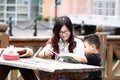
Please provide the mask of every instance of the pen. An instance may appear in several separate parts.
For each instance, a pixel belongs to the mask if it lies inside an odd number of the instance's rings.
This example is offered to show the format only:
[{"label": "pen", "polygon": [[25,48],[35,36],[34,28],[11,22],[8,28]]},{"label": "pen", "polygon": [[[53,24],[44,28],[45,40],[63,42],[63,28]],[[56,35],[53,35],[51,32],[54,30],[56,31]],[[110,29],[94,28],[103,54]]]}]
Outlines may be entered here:
[{"label": "pen", "polygon": [[33,56],[34,57],[35,57],[39,54],[42,49],[42,48],[41,46]]},{"label": "pen", "polygon": [[58,53],[54,52],[56,51],[50,50],[48,51],[50,51],[56,55],[58,56]]}]

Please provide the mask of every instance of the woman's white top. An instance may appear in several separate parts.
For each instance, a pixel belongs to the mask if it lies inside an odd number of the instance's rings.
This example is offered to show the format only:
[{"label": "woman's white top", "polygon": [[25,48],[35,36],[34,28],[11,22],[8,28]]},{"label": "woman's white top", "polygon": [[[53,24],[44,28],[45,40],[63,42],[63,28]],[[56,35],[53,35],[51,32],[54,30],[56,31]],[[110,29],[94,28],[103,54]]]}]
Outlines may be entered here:
[{"label": "woman's white top", "polygon": [[[83,41],[77,38],[73,39],[76,41],[76,46],[73,50],[73,53],[76,54],[80,55],[81,56],[85,55],[84,46],[83,42],[81,42]],[[69,43],[65,45],[63,41],[60,39],[58,43],[60,52],[60,53],[64,54],[62,53],[69,53],[68,47],[69,45]],[[51,45],[52,44],[47,44],[42,50],[40,53],[40,54],[44,54],[44,52],[50,49],[53,49]]]},{"label": "woman's white top", "polygon": [[[80,39],[76,38],[74,39],[76,42],[76,46],[73,50],[73,53],[76,54],[84,55],[85,53],[84,49],[84,45],[82,41]],[[69,42],[66,46],[60,38],[59,44],[58,42],[60,53],[69,53],[68,46],[69,46]]]}]

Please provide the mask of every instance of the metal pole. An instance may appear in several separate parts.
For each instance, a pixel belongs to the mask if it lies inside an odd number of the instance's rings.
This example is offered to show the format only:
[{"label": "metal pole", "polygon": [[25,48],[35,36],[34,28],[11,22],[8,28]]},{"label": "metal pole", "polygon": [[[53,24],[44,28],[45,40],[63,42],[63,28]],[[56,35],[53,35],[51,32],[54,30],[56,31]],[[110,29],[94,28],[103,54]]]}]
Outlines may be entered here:
[{"label": "metal pole", "polygon": [[85,26],[84,21],[82,21],[81,26],[81,35],[84,35],[85,32],[84,27]]},{"label": "metal pole", "polygon": [[57,17],[57,0],[55,0],[55,21]]},{"label": "metal pole", "polygon": [[33,35],[36,36],[37,36],[37,20],[35,18],[34,22],[35,26],[34,24],[34,31]]},{"label": "metal pole", "polygon": [[10,17],[9,20],[9,35],[12,36],[13,36],[12,31],[12,17]]}]

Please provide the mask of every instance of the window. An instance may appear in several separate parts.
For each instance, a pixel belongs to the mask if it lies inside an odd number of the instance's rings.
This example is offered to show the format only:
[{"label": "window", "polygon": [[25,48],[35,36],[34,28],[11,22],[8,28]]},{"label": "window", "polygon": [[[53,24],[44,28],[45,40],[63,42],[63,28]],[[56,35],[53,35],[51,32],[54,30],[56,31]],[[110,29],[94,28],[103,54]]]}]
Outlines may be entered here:
[{"label": "window", "polygon": [[18,18],[21,19],[27,19],[27,14],[18,14]]},{"label": "window", "polygon": [[0,19],[0,22],[4,22],[4,20],[2,19]]},{"label": "window", "polygon": [[43,4],[43,0],[39,0],[39,5],[42,5]]},{"label": "window", "polygon": [[99,15],[115,15],[115,0],[94,0],[94,4],[92,5],[94,5],[93,10],[94,10],[94,14]]},{"label": "window", "polygon": [[40,13],[42,13],[42,7],[40,7],[39,10]]},{"label": "window", "polygon": [[10,4],[15,4],[15,0],[7,0],[7,3]]},{"label": "window", "polygon": [[43,1],[44,0],[39,0],[39,14],[42,15],[42,11],[43,7],[42,9]]},{"label": "window", "polygon": [[15,11],[15,7],[7,6],[7,11]]},{"label": "window", "polygon": [[24,4],[24,5],[28,4],[28,0],[17,0],[17,4]]},{"label": "window", "polygon": [[6,0],[0,0],[0,4],[3,4],[5,1]]},{"label": "window", "polygon": [[4,14],[2,13],[0,13],[0,18],[3,18]]},{"label": "window", "polygon": [[4,6],[0,6],[0,11],[4,11]]},{"label": "window", "polygon": [[18,12],[28,12],[28,8],[23,6],[18,6],[17,9]]},{"label": "window", "polygon": [[28,4],[28,0],[22,0],[23,4]]},{"label": "window", "polygon": [[9,17],[15,18],[15,14],[10,13],[12,14],[8,13],[7,16],[7,18],[11,18]]}]

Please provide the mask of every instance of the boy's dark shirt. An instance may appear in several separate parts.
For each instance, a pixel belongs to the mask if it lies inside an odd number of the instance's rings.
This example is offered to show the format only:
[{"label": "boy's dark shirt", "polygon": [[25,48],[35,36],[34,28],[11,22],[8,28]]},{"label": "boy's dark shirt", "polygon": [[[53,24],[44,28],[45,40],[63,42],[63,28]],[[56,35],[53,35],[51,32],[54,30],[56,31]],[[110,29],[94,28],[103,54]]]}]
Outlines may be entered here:
[{"label": "boy's dark shirt", "polygon": [[[88,64],[89,65],[101,66],[101,59],[99,54],[87,54],[86,57],[88,61],[87,65]],[[98,72],[93,72],[89,74],[88,78],[84,79],[87,80],[102,80],[101,75],[101,71],[96,71]]]}]

